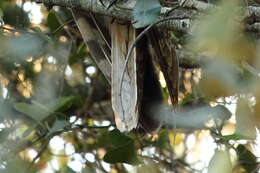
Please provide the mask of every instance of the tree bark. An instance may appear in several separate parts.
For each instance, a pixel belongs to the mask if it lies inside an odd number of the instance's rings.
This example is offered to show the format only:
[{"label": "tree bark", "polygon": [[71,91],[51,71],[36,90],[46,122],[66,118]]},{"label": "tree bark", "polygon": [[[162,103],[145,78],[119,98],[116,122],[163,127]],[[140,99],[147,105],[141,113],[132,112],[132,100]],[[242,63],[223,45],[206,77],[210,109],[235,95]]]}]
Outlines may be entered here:
[{"label": "tree bark", "polygon": [[[129,21],[134,22],[132,13],[136,0],[120,1],[115,5],[112,5],[109,9],[108,7],[111,1],[109,0],[102,0],[103,4],[102,5],[101,0],[35,0],[39,3],[43,3],[48,6],[61,6],[70,8],[74,8],[103,15],[111,16],[111,17],[125,21]],[[177,19],[173,19],[157,25],[162,28],[180,31],[185,32],[190,32],[191,25],[191,21],[196,18],[200,14],[212,8],[216,8],[215,5],[195,0],[185,0],[181,7],[172,11],[168,14],[171,8],[165,7],[162,8],[159,18],[160,19],[164,18],[166,13],[169,16],[175,17]],[[254,18],[253,23],[251,22],[246,25],[246,29],[253,32],[260,32],[260,6],[249,6],[244,9],[245,13],[242,17],[248,21],[253,21],[247,18]]]}]

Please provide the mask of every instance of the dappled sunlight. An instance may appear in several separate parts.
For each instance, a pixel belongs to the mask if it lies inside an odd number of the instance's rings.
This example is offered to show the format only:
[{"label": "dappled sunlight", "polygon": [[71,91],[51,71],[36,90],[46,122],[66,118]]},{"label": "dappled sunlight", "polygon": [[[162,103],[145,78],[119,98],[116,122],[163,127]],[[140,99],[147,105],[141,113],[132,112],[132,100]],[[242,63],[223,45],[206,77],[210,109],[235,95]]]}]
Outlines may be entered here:
[{"label": "dappled sunlight", "polygon": [[[122,28],[128,26],[135,30],[131,25],[146,27],[147,22],[153,23],[160,11],[165,11],[164,7],[174,10],[166,16],[173,14],[185,14],[182,19],[177,18],[165,28],[163,22],[150,33],[143,34],[144,39],[134,43],[133,53],[138,55],[134,61],[132,56],[128,59],[125,69],[115,69],[115,57],[110,57],[111,51],[121,51],[117,46],[116,50],[111,29],[113,24],[118,23],[116,9],[112,16],[116,19],[102,17],[102,9],[99,14],[85,12],[84,17],[90,23],[85,23],[86,31],[79,27],[82,19],[67,9],[56,5],[54,9],[47,10],[45,6],[29,0],[0,0],[0,154],[0,172],[12,173],[18,170],[25,173],[85,173],[89,172],[104,173],[169,173],[173,172],[188,173],[199,172],[206,173],[255,172],[259,171],[260,151],[260,81],[260,53],[258,32],[250,30],[245,16],[250,17],[245,11],[252,2],[247,5],[223,0],[217,4],[200,0],[194,0],[191,8],[189,0],[184,3],[167,1],[151,0],[142,7],[137,3],[133,16],[137,21],[124,20],[125,16],[121,15]],[[136,99],[136,103],[130,115],[138,120],[137,128],[127,132],[119,132],[119,125],[126,126],[130,117],[124,117],[127,112],[122,105],[123,116],[113,112],[113,86],[122,83],[118,94],[124,104],[130,104],[131,99]],[[171,104],[171,95],[167,87],[167,82],[172,76],[165,75],[165,71],[171,71],[166,64],[173,64],[173,58],[166,55],[173,49],[179,62],[178,78],[177,99],[179,103],[173,108]],[[154,73],[152,77],[147,75],[149,68],[139,62],[146,63],[139,54],[143,54],[148,58],[152,57],[151,63]],[[142,121],[147,121],[147,125],[159,125],[154,131],[144,128]],[[129,39],[119,44],[127,47],[125,54],[129,53],[130,35]],[[151,40],[152,35],[158,40],[158,49]],[[165,29],[169,29],[167,40],[163,37]],[[106,10],[107,15],[114,8],[113,4]],[[115,81],[114,74],[121,76],[122,80]],[[254,12],[254,22],[258,20],[259,14]],[[190,21],[184,26],[179,24],[180,21]],[[257,2],[251,10],[260,8]],[[136,92],[130,92],[132,86],[136,87]],[[128,94],[129,98],[127,102],[123,94]],[[146,81],[150,77],[157,82]],[[126,80],[134,85],[125,85]],[[156,54],[160,48],[162,46],[161,54]],[[159,90],[153,85],[158,82]],[[139,29],[134,38],[143,30]],[[105,58],[100,58],[100,54],[105,54]],[[142,9],[146,13],[146,21]],[[124,70],[124,76],[119,73]],[[199,9],[198,5],[205,5]],[[83,14],[85,7],[81,8]],[[148,88],[144,87],[148,82]]]},{"label": "dappled sunlight", "polygon": [[[44,16],[43,15],[41,11],[41,7],[34,2],[25,2],[23,5],[23,7],[24,11],[29,12],[29,15],[31,23],[36,24],[40,24],[42,21]],[[21,5],[21,3],[17,3],[20,5]]]}]

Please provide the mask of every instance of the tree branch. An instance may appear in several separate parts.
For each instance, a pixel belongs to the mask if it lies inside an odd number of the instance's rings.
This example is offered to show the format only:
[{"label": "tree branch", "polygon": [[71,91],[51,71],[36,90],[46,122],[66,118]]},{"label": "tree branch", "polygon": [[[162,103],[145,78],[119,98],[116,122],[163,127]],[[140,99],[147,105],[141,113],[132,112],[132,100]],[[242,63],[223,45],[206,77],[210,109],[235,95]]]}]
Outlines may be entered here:
[{"label": "tree branch", "polygon": [[[107,8],[111,2],[108,0],[102,0],[103,6],[100,0],[41,0],[35,0],[39,3],[43,3],[48,6],[60,6],[64,7],[80,9],[84,11],[91,11],[91,12],[103,15],[110,16],[117,19],[134,22],[132,13],[136,0],[122,1],[117,2],[116,4],[112,6],[108,9]],[[159,26],[168,29],[173,29],[178,31],[189,32],[191,25],[191,20],[193,19],[201,13],[215,7],[215,5],[195,0],[186,0],[182,2],[184,0],[180,0],[180,4],[184,7],[173,10],[169,15],[168,13],[171,9],[167,7],[163,7],[161,11],[161,16],[159,16],[159,19],[164,18],[166,14],[173,17],[180,18],[184,18],[180,20],[175,19],[161,23]],[[256,6],[248,6],[245,10],[244,19],[252,16],[260,18],[260,7]],[[247,28],[249,31],[252,27],[253,31],[260,31],[260,25],[254,25],[254,27],[248,26]]]}]

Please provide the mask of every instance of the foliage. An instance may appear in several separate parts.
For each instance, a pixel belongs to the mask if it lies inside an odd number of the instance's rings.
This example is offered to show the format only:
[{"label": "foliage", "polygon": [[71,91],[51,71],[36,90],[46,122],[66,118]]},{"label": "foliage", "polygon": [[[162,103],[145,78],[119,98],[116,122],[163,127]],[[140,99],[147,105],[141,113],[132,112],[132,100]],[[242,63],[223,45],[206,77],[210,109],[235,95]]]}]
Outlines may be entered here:
[{"label": "foliage", "polygon": [[[180,35],[173,33],[174,37],[189,37],[187,44],[177,43],[182,51],[190,51],[204,58],[201,67],[193,69],[181,69],[180,90],[179,97],[181,106],[195,106],[200,104],[213,105],[223,105],[230,108],[235,117],[223,125],[218,126],[219,122],[207,122],[213,124],[206,130],[168,129],[164,127],[157,132],[144,135],[137,131],[122,133],[116,129],[110,101],[110,88],[109,84],[98,70],[89,53],[89,48],[85,45],[69,10],[61,7],[48,11],[42,6],[40,11],[43,15],[40,23],[33,23],[34,12],[26,10],[25,6],[40,6],[28,0],[21,1],[11,0],[1,0],[0,5],[0,141],[0,172],[6,173],[17,172],[47,172],[66,173],[83,172],[121,172],[184,172],[207,171],[211,173],[216,172],[250,172],[257,171],[259,167],[257,151],[254,142],[258,143],[260,118],[259,91],[259,52],[257,55],[257,41],[245,34],[245,30],[239,17],[243,15],[240,5],[230,1],[219,3],[217,9],[212,9],[197,19],[192,35]],[[135,28],[141,28],[150,24],[157,20],[162,7],[158,0],[138,0],[134,8]],[[160,81],[165,92],[162,76]],[[164,92],[165,96],[169,97],[168,93]]]}]

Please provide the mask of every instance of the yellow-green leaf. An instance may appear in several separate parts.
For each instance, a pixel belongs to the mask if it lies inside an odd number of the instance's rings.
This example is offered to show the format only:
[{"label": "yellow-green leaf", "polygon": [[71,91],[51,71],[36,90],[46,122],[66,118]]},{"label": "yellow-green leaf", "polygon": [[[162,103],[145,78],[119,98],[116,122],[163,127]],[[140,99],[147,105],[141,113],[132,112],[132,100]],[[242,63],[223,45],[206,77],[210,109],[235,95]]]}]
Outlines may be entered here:
[{"label": "yellow-green leaf", "polygon": [[256,132],[255,119],[251,110],[249,106],[247,101],[245,99],[241,98],[242,99],[239,99],[237,103],[236,116],[236,128],[235,133],[249,138],[250,139],[255,139],[256,137]]},{"label": "yellow-green leaf", "polygon": [[209,163],[208,169],[208,173],[231,173],[232,171],[232,164],[230,158],[229,152],[225,150],[221,150],[217,149],[216,151],[215,149],[215,153],[211,159]]}]

